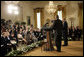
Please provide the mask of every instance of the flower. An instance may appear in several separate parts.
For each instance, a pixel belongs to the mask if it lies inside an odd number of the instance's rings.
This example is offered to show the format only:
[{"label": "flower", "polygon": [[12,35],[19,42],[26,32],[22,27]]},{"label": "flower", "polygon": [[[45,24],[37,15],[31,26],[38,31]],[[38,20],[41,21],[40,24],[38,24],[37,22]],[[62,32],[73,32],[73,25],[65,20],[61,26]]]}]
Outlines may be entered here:
[{"label": "flower", "polygon": [[16,50],[12,51],[5,56],[18,56],[19,55],[27,52],[30,51],[36,47],[39,47],[41,45],[41,41],[37,41],[39,42],[32,43],[31,45],[26,46],[23,48]]}]

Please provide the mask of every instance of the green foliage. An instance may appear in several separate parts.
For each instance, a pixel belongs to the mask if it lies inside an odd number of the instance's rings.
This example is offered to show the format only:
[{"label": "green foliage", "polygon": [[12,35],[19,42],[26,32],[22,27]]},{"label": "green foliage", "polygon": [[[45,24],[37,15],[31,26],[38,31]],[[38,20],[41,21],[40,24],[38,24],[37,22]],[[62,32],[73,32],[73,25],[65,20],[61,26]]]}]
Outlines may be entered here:
[{"label": "green foliage", "polygon": [[68,38],[68,41],[71,41],[72,39],[73,38]]},{"label": "green foliage", "polygon": [[21,52],[23,51],[18,50],[14,50],[16,51],[13,51],[7,54],[7,56],[16,56],[23,53]]},{"label": "green foliage", "polygon": [[35,48],[40,46],[42,42],[43,41],[39,41],[35,43],[31,43],[33,44],[27,46],[24,48],[20,50],[11,51],[11,52],[6,55],[7,56],[17,56],[27,52],[30,51]]}]

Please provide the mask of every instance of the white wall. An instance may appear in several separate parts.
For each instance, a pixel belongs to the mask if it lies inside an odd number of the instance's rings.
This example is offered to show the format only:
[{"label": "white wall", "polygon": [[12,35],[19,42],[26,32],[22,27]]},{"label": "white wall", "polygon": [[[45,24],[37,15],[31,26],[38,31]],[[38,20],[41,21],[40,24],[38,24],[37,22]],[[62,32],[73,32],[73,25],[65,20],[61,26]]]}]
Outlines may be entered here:
[{"label": "white wall", "polygon": [[[27,21],[27,16],[30,16],[32,21],[32,11],[33,13],[31,6],[31,5],[28,1],[27,3],[23,2],[23,1],[19,3],[20,7],[19,8],[19,14],[16,16],[12,14],[9,14],[7,10],[7,6],[8,6],[3,0],[1,3],[1,19],[9,20],[10,18],[13,22],[17,21],[21,22],[22,21],[28,22]],[[23,21],[22,19],[22,14],[23,13]],[[23,11],[21,9],[22,6],[23,10]]]},{"label": "white wall", "polygon": [[[71,25],[71,23],[69,19],[71,17],[75,18],[74,19],[74,26],[78,26],[79,24],[78,9],[80,9],[78,7],[78,3],[83,3],[80,1],[54,1],[54,4],[57,5],[66,5],[66,17],[68,24],[69,28]],[[31,3],[34,5],[31,7],[35,8],[42,7],[44,8],[47,4],[48,5],[49,2],[47,1],[43,2],[45,1],[39,1],[41,2]],[[46,22],[46,19],[50,18],[49,14],[45,11],[47,10],[44,10],[44,19],[45,21],[43,22]]]},{"label": "white wall", "polygon": [[66,16],[69,28],[71,26],[71,22],[70,22],[69,18],[73,17],[74,19],[74,26],[78,26],[79,24],[79,23],[78,11],[79,7],[78,9],[78,4],[74,2],[73,2],[69,4],[68,4],[66,8]]},{"label": "white wall", "polygon": [[[30,16],[31,18],[31,24],[35,24],[34,21],[35,21],[34,18],[34,10],[32,9],[40,7],[43,8],[47,5],[48,5],[48,1],[38,1],[40,2],[36,1],[38,2],[34,1],[36,2],[30,1],[32,2],[28,1],[24,2],[23,1],[19,3],[22,7],[23,5],[23,21],[27,22],[27,16]],[[60,2],[58,1],[54,1],[55,6],[56,5],[61,5],[59,4],[63,5],[67,5],[66,8],[66,18],[69,25],[70,27],[71,24],[69,20],[70,17],[74,17],[75,18],[74,22],[74,26],[75,26],[79,25],[78,12],[78,4],[77,3],[79,2],[71,1],[73,2],[69,1],[65,2],[67,1],[60,1]],[[20,13],[17,17],[16,20],[14,16],[15,15],[12,15],[8,14],[7,9],[7,5],[3,2],[1,2],[1,20],[3,18],[7,20],[10,19],[12,19],[14,22],[18,20],[21,21],[22,21],[22,16],[21,14],[22,10]],[[44,24],[46,21],[46,19],[50,18],[49,14],[44,10],[44,21],[45,19]]]}]

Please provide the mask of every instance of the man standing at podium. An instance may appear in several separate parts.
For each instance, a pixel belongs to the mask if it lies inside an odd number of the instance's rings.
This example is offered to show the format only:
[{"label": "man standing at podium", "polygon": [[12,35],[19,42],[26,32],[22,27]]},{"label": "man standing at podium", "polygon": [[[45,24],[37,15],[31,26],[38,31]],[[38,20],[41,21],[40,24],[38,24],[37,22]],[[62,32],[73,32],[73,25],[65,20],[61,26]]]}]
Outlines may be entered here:
[{"label": "man standing at podium", "polygon": [[53,25],[51,26],[53,30],[54,28],[55,34],[54,33],[55,41],[55,42],[57,49],[58,52],[61,52],[61,45],[62,33],[63,27],[61,19],[60,21],[58,14],[56,17],[56,20],[53,21]]}]

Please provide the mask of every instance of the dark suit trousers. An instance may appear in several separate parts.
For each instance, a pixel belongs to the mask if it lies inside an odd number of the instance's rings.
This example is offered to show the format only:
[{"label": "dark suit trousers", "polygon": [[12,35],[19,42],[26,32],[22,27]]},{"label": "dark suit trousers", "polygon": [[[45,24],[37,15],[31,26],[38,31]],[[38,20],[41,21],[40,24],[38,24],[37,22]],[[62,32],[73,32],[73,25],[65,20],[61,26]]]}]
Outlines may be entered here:
[{"label": "dark suit trousers", "polygon": [[55,37],[55,43],[58,51],[61,51],[61,37],[63,36],[58,35],[56,36]]},{"label": "dark suit trousers", "polygon": [[6,46],[5,46],[1,47],[1,49],[0,54],[1,52],[0,56],[5,56],[7,54],[7,50]]},{"label": "dark suit trousers", "polygon": [[68,40],[67,35],[68,35],[66,31],[64,31],[63,34],[64,41],[64,45],[68,45]]}]

